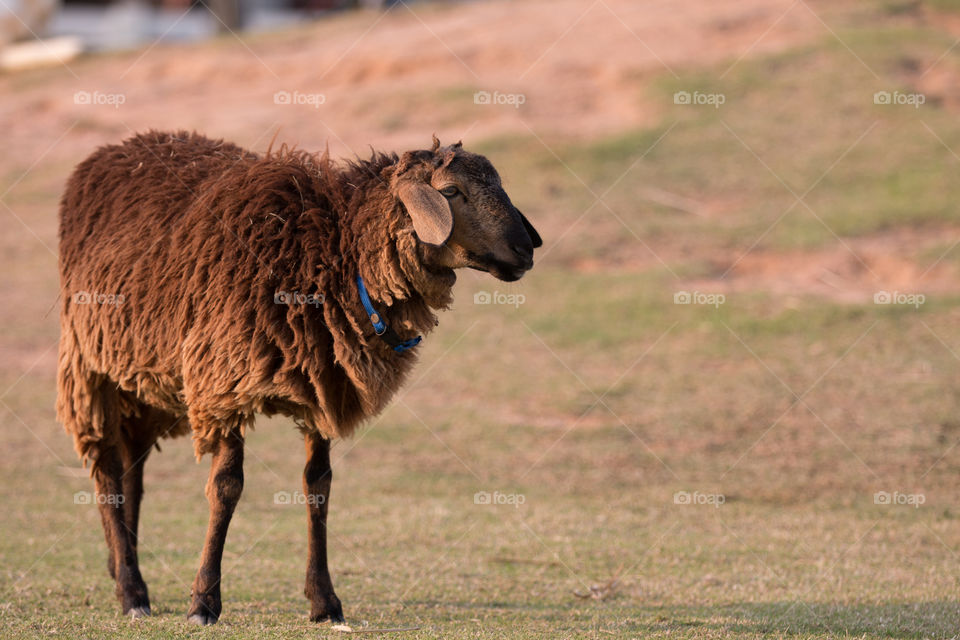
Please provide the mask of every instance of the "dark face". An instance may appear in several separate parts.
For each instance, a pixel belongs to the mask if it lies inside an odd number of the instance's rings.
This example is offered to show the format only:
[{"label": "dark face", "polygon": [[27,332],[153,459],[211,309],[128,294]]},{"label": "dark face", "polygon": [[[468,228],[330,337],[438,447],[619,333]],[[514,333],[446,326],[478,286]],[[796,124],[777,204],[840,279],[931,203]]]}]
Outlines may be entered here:
[{"label": "dark face", "polygon": [[[429,189],[433,192],[417,194],[420,201],[432,203],[429,209],[448,215],[453,228],[427,229],[416,210],[423,209],[410,198],[401,197],[413,219],[415,228],[421,240],[433,245],[425,254],[432,266],[454,268],[468,267],[488,272],[503,281],[518,281],[533,265],[533,250],[542,245],[539,234],[513,205],[501,185],[500,177],[490,162],[483,156],[464,151],[457,145],[433,151],[430,172],[420,171],[419,189]],[[432,219],[439,216],[435,213],[430,213]],[[421,155],[425,161],[431,156]]]},{"label": "dark face", "polygon": [[538,234],[513,205],[501,185],[500,177],[492,165],[485,157],[460,150],[451,162],[434,172],[431,183],[447,200],[453,213],[453,231],[446,245],[452,255],[450,260],[458,267],[464,266],[486,271],[504,281],[518,281],[533,265],[533,249],[542,244]]}]

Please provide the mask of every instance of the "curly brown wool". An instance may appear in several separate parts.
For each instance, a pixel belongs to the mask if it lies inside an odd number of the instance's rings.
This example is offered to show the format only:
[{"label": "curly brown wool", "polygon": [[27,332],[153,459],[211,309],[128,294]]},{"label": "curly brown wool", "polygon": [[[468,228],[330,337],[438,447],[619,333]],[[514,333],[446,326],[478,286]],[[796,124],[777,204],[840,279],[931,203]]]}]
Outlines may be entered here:
[{"label": "curly brown wool", "polygon": [[[414,232],[388,186],[398,160],[396,155],[375,154],[372,159],[338,167],[327,158],[285,149],[261,158],[234,145],[193,134],[150,132],[99,150],[75,169],[62,202],[60,245],[63,300],[58,415],[73,436],[81,458],[95,460],[103,439],[118,436],[104,425],[104,394],[115,395],[123,418],[138,418],[146,404],[168,414],[151,422],[159,437],[193,432],[197,456],[210,451],[218,435],[249,425],[255,413],[285,413],[328,438],[349,435],[364,418],[380,412],[416,361],[416,352],[397,354],[377,339],[356,294],[355,275],[363,276],[373,298],[389,304],[390,325],[405,336],[428,333],[437,323],[432,311],[450,304],[452,279],[423,269]],[[309,303],[282,303],[284,293]]]}]

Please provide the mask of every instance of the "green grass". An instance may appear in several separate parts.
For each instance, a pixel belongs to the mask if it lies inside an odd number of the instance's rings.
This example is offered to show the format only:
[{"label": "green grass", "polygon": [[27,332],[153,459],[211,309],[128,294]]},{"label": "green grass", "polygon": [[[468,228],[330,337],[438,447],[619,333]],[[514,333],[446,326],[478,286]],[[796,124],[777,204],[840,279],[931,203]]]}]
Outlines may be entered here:
[{"label": "green grass", "polygon": [[[797,308],[763,315],[770,298],[731,299],[720,308],[674,305],[669,285],[649,281],[628,306],[621,302],[630,280],[542,271],[521,286],[528,299],[520,308],[472,305],[472,293],[491,285],[480,279],[459,284],[457,307],[426,345],[420,379],[374,424],[336,448],[330,543],[334,577],[351,625],[421,627],[408,637],[592,636],[781,637],[951,637],[960,618],[956,594],[960,537],[955,501],[960,402],[955,383],[955,361],[930,330],[958,349],[948,305],[906,311],[808,302]],[[8,445],[34,454],[8,459],[3,468],[6,536],[0,542],[0,559],[6,570],[1,618],[7,637],[126,637],[134,628],[138,636],[301,637],[311,633],[301,595],[305,537],[302,509],[272,504],[275,491],[298,489],[301,450],[295,430],[283,420],[263,420],[249,437],[245,493],[229,535],[224,581],[225,615],[215,630],[191,631],[182,620],[205,526],[205,464],[193,465],[189,441],[168,442],[148,465],[141,559],[157,616],[135,625],[119,617],[104,565],[104,547],[95,508],[72,504],[73,492],[90,489],[87,478],[64,475],[61,466],[76,467],[68,439],[52,421],[52,379],[31,376],[3,399],[53,450],[48,452],[4,416],[16,436]],[[477,506],[472,495],[481,490],[524,494],[523,506]],[[875,491],[924,494],[923,507],[874,505]],[[572,595],[619,574],[620,586],[608,601],[582,600]],[[676,491],[724,494],[722,507],[674,504]],[[788,409],[794,397],[816,383],[803,408]],[[668,335],[632,370],[630,366],[668,328]],[[587,410],[610,387],[601,406]]]},{"label": "green grass", "polygon": [[932,8],[937,10],[953,12],[960,11],[960,3],[956,0],[924,0],[924,4]]},{"label": "green grass", "polygon": [[[951,46],[955,37],[927,28],[884,23],[871,13],[867,26],[839,26],[838,34],[846,46],[827,33],[820,42],[775,55],[689,72],[678,78],[662,76],[649,99],[664,111],[662,122],[655,127],[586,143],[547,139],[553,153],[528,136],[487,141],[481,148],[507,166],[504,172],[536,177],[510,188],[570,225],[602,194],[613,215],[598,204],[600,214],[575,230],[582,237],[581,255],[610,255],[609,242],[621,240],[634,251],[633,233],[653,246],[684,234],[699,254],[734,247],[745,250],[768,229],[758,249],[811,248],[833,245],[838,237],[853,237],[960,220],[958,211],[960,131],[954,112],[944,108],[941,96],[927,92],[922,106],[873,104],[875,91],[917,93],[909,74],[919,75],[929,68],[959,70],[960,56]],[[650,197],[651,187],[701,203],[702,216],[681,212]],[[722,106],[673,104],[675,92],[724,95]],[[559,213],[549,205],[563,202]],[[795,201],[809,190],[802,204]]]}]

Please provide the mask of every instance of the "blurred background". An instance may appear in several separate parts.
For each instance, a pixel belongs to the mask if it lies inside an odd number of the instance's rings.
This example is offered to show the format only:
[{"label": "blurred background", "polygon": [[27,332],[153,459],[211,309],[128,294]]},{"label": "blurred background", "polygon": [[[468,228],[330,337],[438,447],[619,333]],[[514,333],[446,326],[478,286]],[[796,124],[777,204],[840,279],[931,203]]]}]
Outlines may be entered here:
[{"label": "blurred background", "polygon": [[[169,41],[187,41],[207,39],[219,33],[263,31],[328,16],[332,12],[359,8],[384,9],[395,3],[388,0],[202,0],[152,0],[148,2],[133,0],[9,0],[1,11],[3,30],[0,34],[4,43],[13,43],[13,50],[36,50],[35,58],[25,64],[34,64],[58,57],[51,54],[55,46],[70,46],[87,52],[129,49],[161,39]],[[44,38],[42,50],[37,48],[31,37]]]},{"label": "blurred background", "polygon": [[[206,525],[206,460],[195,464],[189,440],[166,441],[147,463],[140,554],[155,616],[134,626],[118,614],[90,482],[54,414],[58,327],[57,208],[66,177],[94,149],[148,129],[195,129],[263,153],[272,140],[343,157],[429,147],[432,135],[487,155],[504,177],[505,188],[546,241],[529,276],[509,285],[473,271],[460,275],[454,305],[422,347],[420,366],[390,408],[352,439],[335,444],[330,523],[331,571],[350,625],[368,630],[400,627],[408,637],[957,637],[960,591],[960,307],[960,4],[951,0],[540,0],[451,2],[276,0],[55,3],[50,0],[0,0],[0,434],[0,621],[6,637],[168,637],[185,633],[183,619]],[[312,633],[302,592],[306,545],[305,509],[298,499],[303,449],[292,423],[262,419],[248,438],[245,491],[227,541],[220,636],[299,637]]]}]

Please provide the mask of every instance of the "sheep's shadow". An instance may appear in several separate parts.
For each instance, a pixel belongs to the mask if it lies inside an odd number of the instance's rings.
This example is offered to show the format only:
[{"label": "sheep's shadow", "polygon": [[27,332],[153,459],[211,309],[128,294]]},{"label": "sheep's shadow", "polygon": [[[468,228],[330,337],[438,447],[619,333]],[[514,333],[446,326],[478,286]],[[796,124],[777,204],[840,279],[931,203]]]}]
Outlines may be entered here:
[{"label": "sheep's shadow", "polygon": [[693,627],[706,631],[723,632],[733,634],[760,634],[795,635],[826,634],[832,637],[843,636],[861,636],[891,638],[956,638],[960,632],[960,602],[953,600],[906,602],[889,602],[877,604],[847,604],[798,601],[759,603],[733,603],[715,606],[682,606],[643,607],[638,630],[642,632],[661,633]]}]

